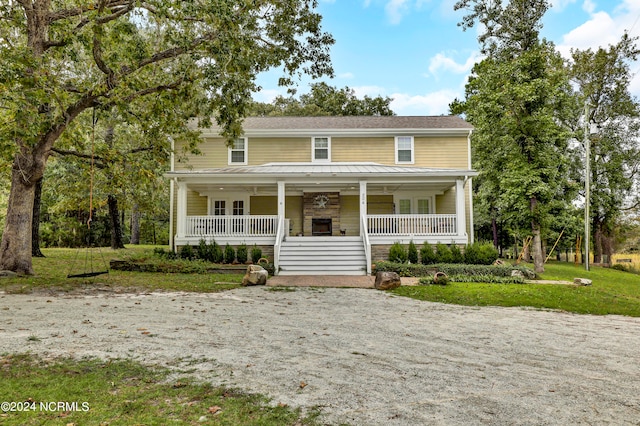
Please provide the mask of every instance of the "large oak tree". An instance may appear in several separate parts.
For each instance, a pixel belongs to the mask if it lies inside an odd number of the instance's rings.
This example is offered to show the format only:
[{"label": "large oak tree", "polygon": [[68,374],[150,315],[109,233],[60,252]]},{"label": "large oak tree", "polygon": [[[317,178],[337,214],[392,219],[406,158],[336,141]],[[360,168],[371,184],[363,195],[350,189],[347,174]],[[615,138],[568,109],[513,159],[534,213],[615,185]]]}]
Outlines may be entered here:
[{"label": "large oak tree", "polygon": [[238,135],[252,92],[257,89],[255,78],[258,73],[274,67],[282,67],[284,74],[281,83],[288,84],[297,73],[307,72],[314,77],[331,73],[328,50],[334,39],[321,30],[321,18],[314,10],[317,2],[310,0],[145,0],[15,0],[0,4],[0,106],[6,119],[0,125],[0,152],[13,158],[10,193],[4,231],[0,245],[0,268],[32,275],[31,250],[31,225],[35,185],[43,175],[47,159],[61,136],[71,128],[75,120],[89,109],[124,108],[138,98],[172,90],[177,102],[185,98],[194,83],[200,84],[208,91],[209,101],[200,111],[207,118],[212,111],[228,138]]}]

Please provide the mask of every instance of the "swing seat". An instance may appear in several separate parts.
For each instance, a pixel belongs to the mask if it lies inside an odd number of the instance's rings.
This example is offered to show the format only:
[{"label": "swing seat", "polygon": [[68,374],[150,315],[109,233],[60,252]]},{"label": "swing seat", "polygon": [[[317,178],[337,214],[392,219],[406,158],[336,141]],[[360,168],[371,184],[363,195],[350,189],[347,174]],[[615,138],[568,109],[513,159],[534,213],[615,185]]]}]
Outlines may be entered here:
[{"label": "swing seat", "polygon": [[75,274],[69,274],[68,273],[67,278],[84,278],[93,277],[105,274],[108,274],[108,270],[104,270],[106,271],[100,271],[83,273]]}]

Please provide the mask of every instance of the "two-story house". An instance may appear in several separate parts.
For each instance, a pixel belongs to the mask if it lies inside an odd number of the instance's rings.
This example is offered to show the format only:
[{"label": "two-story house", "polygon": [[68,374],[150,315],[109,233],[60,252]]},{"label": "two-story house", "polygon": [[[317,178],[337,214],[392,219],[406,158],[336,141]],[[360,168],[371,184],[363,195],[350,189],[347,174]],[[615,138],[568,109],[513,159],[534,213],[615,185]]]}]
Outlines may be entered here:
[{"label": "two-story house", "polygon": [[386,259],[389,246],[395,242],[407,244],[412,240],[418,246],[425,242],[463,245],[473,241],[471,178],[478,174],[471,169],[470,142],[472,126],[457,116],[384,116],[380,117],[252,117],[245,120],[243,126],[244,134],[229,148],[216,128],[202,130],[201,155],[189,157],[186,162],[172,161],[171,170],[165,175],[171,179],[171,245],[175,249],[188,244],[195,246],[202,239],[220,244],[259,246],[274,263],[279,274],[364,274],[371,271],[372,260]]}]

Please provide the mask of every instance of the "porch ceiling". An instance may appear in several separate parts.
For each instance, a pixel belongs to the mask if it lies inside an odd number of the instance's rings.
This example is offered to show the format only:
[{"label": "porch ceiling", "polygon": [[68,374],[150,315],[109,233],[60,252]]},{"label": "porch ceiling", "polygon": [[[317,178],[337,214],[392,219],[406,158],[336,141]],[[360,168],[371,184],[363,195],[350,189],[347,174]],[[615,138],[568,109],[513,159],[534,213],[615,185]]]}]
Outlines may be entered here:
[{"label": "porch ceiling", "polygon": [[[252,195],[277,195],[277,183],[273,183],[247,184],[241,185],[229,182],[223,183],[188,183],[188,188],[201,194],[207,194],[224,192],[235,193],[246,193]],[[424,191],[434,193],[443,193],[454,186],[456,181],[440,182],[433,182],[425,181],[420,183],[400,183],[386,184],[374,183],[366,185],[368,194],[392,194],[398,191]],[[343,194],[359,194],[359,187],[357,183],[310,183],[285,183],[285,189],[287,194],[301,194],[305,192],[332,191],[339,192]]]}]

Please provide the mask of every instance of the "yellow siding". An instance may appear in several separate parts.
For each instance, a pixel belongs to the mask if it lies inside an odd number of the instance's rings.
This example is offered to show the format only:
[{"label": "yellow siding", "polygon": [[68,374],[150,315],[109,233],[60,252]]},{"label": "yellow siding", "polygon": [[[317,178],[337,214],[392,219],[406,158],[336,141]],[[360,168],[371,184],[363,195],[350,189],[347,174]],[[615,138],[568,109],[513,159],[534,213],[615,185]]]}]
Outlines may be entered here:
[{"label": "yellow siding", "polygon": [[436,214],[455,214],[456,208],[455,187],[449,190],[448,190],[442,195],[436,195]]},{"label": "yellow siding", "polygon": [[367,214],[394,214],[393,203],[393,195],[368,195],[367,200]]},{"label": "yellow siding", "polygon": [[395,160],[394,148],[395,144],[393,137],[381,138],[341,138],[335,137],[331,139],[331,154],[333,162],[373,162],[383,164],[394,164]]},{"label": "yellow siding", "polygon": [[250,211],[251,215],[277,215],[277,196],[251,196],[250,201]]},{"label": "yellow siding", "polygon": [[[176,142],[175,147],[175,155],[176,159],[174,167],[177,171],[191,168],[195,170],[214,168],[227,166],[228,160],[228,149],[225,140],[221,138],[205,138],[197,147],[201,151],[201,155],[184,154],[182,151],[183,144],[180,142]],[[177,161],[181,159],[181,156],[183,161]]]},{"label": "yellow siding", "polygon": [[[415,137],[414,142],[415,166],[441,168],[468,168],[468,143],[466,137]],[[331,142],[331,158],[333,162],[346,162],[363,161],[391,165],[395,164],[395,143],[393,137],[368,138],[364,137],[332,137]],[[300,138],[248,138],[248,165],[256,165],[274,162],[311,162],[311,138],[302,137]],[[203,155],[189,155],[186,162],[175,163],[175,170],[181,170],[191,168],[195,170],[228,166],[228,149],[223,138],[207,138],[198,146]],[[176,158],[181,157],[182,144],[176,143]]]},{"label": "yellow siding", "polygon": [[340,227],[342,230],[346,230],[346,235],[355,236],[359,235],[360,226],[359,203],[359,195],[346,195],[340,197]]},{"label": "yellow siding", "polygon": [[290,235],[296,235],[303,232],[303,196],[285,196],[285,217],[290,220]]},{"label": "yellow siding", "polygon": [[[415,166],[439,168],[459,168],[466,169],[468,165],[468,143],[466,138],[421,137],[414,139],[414,148]],[[367,161],[390,165],[395,165],[395,141],[393,137],[385,138],[332,138],[332,162]]]},{"label": "yellow siding", "polygon": [[414,142],[415,156],[415,165],[425,167],[464,169],[468,168],[468,159],[467,154],[468,143],[466,138],[441,138],[415,138]]},{"label": "yellow siding", "polygon": [[249,147],[248,160],[248,165],[257,165],[274,162],[311,162],[311,138],[249,138],[248,147]]},{"label": "yellow siding", "polygon": [[193,191],[188,190],[187,195],[187,215],[191,216],[204,215],[208,215],[208,205],[207,207],[208,198],[200,196],[199,194]]}]

